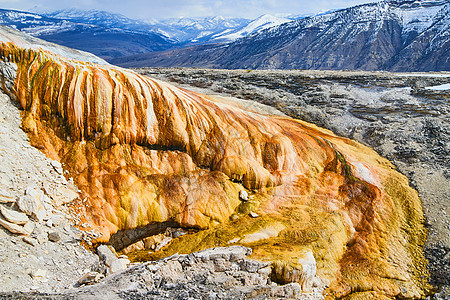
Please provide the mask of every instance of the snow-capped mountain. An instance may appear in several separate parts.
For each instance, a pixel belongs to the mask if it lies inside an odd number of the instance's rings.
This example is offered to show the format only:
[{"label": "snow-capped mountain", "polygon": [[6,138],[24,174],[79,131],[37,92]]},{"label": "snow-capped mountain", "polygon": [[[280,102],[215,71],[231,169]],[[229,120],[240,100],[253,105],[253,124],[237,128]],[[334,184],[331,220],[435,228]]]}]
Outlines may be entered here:
[{"label": "snow-capped mountain", "polygon": [[265,29],[279,25],[305,16],[300,16],[278,17],[266,14],[254,20],[219,16],[196,18],[172,18],[157,20],[153,19],[149,20],[136,20],[128,18],[122,15],[96,10],[83,10],[72,8],[43,14],[48,17],[65,20],[78,23],[95,25],[141,32],[154,32],[164,36],[179,44],[184,44],[232,41]]},{"label": "snow-capped mountain", "polygon": [[45,16],[60,19],[67,20],[72,22],[102,26],[110,28],[116,28],[141,32],[152,32],[160,34],[172,40],[177,43],[183,43],[208,42],[212,35],[216,35],[228,30],[235,30],[240,29],[247,25],[251,20],[240,18],[227,18],[220,16],[197,18],[173,18],[158,20],[137,20],[128,18],[122,15],[96,10],[83,10],[72,8],[57,11],[45,14]]},{"label": "snow-capped mountain", "polygon": [[214,16],[216,17],[194,18],[170,18],[152,22],[153,30],[176,40],[181,43],[185,43],[208,42],[213,39],[214,36],[222,34],[224,32],[236,30],[240,29],[246,26],[251,20],[240,18],[228,18],[220,16]]},{"label": "snow-capped mountain", "polygon": [[107,60],[136,54],[163,50],[188,45],[229,42],[253,33],[290,21],[298,17],[284,18],[265,15],[253,20],[218,16],[198,18],[174,18],[158,20],[139,20],[131,19],[123,15],[96,10],[83,10],[72,8],[53,12],[33,13],[10,10],[0,10],[0,23],[20,30],[42,39],[85,51],[91,52]]},{"label": "snow-capped mountain", "polygon": [[315,16],[304,18],[266,29],[224,45],[188,49],[177,49],[161,54],[145,54],[133,57],[133,62],[128,63],[126,58],[114,62],[126,66],[184,66],[228,68],[291,69],[350,69],[407,71],[450,70],[450,0],[418,0],[390,1],[386,0],[374,3],[360,5]]},{"label": "snow-capped mountain", "polygon": [[105,11],[100,11],[95,9],[89,10],[84,10],[73,8],[69,9],[66,9],[54,11],[55,12],[45,13],[46,16],[58,19],[62,19],[80,23],[100,25],[121,28],[134,25],[142,25],[146,23],[131,19],[119,14],[110,13]]},{"label": "snow-capped mountain", "polygon": [[242,28],[237,28],[234,30],[230,29],[214,35],[211,37],[215,40],[221,40],[232,41],[252,34],[260,31],[286,23],[299,18],[292,18],[278,17],[267,14],[265,14],[252,21]]},{"label": "snow-capped mountain", "polygon": [[[84,26],[81,24],[76,24],[69,22],[65,20],[61,20],[48,17],[34,13],[11,10],[0,9],[0,24],[7,25],[11,27],[32,35],[49,34],[74,29],[78,26]],[[92,26],[85,25],[87,28]]]},{"label": "snow-capped mountain", "polygon": [[85,10],[73,8],[69,9],[57,10],[57,11],[43,14],[47,17],[83,24],[89,24],[103,27],[111,29],[117,29],[135,32],[140,32],[144,33],[155,32],[154,27],[146,22],[139,20],[132,19],[120,14],[110,13],[110,12],[95,10],[97,9]]}]

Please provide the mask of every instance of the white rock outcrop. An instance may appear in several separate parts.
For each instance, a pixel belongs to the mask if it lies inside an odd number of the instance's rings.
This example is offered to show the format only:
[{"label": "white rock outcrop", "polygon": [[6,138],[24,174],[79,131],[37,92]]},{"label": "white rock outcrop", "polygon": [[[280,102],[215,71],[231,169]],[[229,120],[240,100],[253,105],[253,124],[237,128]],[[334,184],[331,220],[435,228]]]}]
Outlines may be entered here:
[{"label": "white rock outcrop", "polygon": [[0,211],[3,216],[6,220],[10,222],[18,225],[22,225],[26,224],[29,220],[26,214],[16,211],[9,209],[1,205],[0,206]]},{"label": "white rock outcrop", "polygon": [[[45,217],[47,216],[47,212],[44,204],[46,196],[43,191],[35,187],[30,187],[26,189],[25,195],[21,196],[17,202],[20,210],[30,216],[36,219],[37,221],[42,222]],[[45,202],[50,202],[49,200]]]},{"label": "white rock outcrop", "polygon": [[14,197],[7,192],[2,190],[0,190],[0,203],[14,203],[16,201]]},{"label": "white rock outcrop", "polygon": [[23,235],[27,235],[27,236],[31,234],[34,228],[34,225],[30,222],[27,223],[23,226],[12,223],[0,218],[0,225],[2,226],[12,233]]},{"label": "white rock outcrop", "polygon": [[243,190],[240,190],[239,192],[239,196],[240,200],[244,201],[248,201],[248,195],[247,191]]}]

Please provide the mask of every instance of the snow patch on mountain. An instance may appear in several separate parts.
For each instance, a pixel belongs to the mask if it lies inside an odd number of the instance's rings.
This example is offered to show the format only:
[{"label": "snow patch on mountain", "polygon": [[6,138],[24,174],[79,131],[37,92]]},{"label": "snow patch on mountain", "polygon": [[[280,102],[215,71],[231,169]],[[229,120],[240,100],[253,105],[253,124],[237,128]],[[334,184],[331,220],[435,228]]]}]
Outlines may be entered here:
[{"label": "snow patch on mountain", "polygon": [[213,36],[213,39],[218,40],[228,40],[232,41],[260,31],[286,23],[292,21],[292,19],[283,17],[278,17],[267,14],[261,16],[254,20],[244,27],[234,32],[230,33],[231,29],[220,33]]},{"label": "snow patch on mountain", "polygon": [[434,22],[434,18],[437,14],[442,8],[441,6],[435,6],[433,7],[426,7],[428,8],[421,7],[399,8],[401,7],[395,8],[394,7],[393,11],[400,19],[405,30],[406,31],[414,31],[421,32],[430,27]]}]

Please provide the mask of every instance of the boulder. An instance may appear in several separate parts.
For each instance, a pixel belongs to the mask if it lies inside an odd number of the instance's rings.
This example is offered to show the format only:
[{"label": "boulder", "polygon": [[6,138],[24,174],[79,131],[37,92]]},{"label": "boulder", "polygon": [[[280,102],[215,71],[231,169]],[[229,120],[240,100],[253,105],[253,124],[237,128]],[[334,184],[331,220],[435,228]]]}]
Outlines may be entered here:
[{"label": "boulder", "polygon": [[253,218],[257,218],[259,215],[258,214],[254,212],[250,212],[249,215],[249,216]]},{"label": "boulder", "polygon": [[45,192],[50,196],[53,201],[53,202],[57,207],[71,202],[78,198],[78,193],[76,187],[72,185],[59,185],[56,187],[51,186],[45,183],[44,188]]},{"label": "boulder", "polygon": [[124,258],[121,258],[114,260],[111,264],[109,271],[111,274],[116,273],[122,271],[126,269],[130,263],[130,262],[128,259]]},{"label": "boulder", "polygon": [[172,237],[168,236],[166,237],[156,246],[155,251],[159,251],[160,250],[172,242]]},{"label": "boulder", "polygon": [[143,241],[142,240],[128,246],[121,251],[126,254],[132,252],[136,251],[143,250],[145,249],[145,245]]},{"label": "boulder", "polygon": [[97,253],[102,261],[109,267],[111,267],[112,263],[118,259],[115,253],[116,252],[112,250],[110,246],[104,245],[100,245],[97,249]]},{"label": "boulder", "polygon": [[48,238],[51,242],[55,242],[55,243],[61,240],[60,234],[56,231],[52,231],[54,232],[49,232],[48,234]]},{"label": "boulder", "polygon": [[252,249],[247,247],[239,246],[232,246],[228,247],[219,247],[208,249],[191,254],[196,258],[204,262],[219,259],[223,259],[227,261],[235,262],[239,262],[245,259],[248,254],[249,256],[252,252]]},{"label": "boulder", "polygon": [[26,237],[23,237],[23,241],[34,247],[38,245],[38,244],[37,240],[28,236],[24,236]]}]

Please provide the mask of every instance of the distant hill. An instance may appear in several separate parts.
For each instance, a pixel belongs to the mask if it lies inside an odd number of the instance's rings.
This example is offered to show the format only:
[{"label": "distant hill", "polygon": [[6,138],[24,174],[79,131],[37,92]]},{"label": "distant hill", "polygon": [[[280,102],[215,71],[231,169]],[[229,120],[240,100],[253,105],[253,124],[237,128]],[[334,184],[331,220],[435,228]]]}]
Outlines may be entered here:
[{"label": "distant hill", "polygon": [[191,67],[269,69],[350,69],[404,71],[433,71],[450,70],[450,0],[406,1],[384,1],[356,6],[316,16],[304,18],[264,30],[227,44],[204,45],[138,55],[112,60],[112,63],[127,67],[141,67],[145,66],[162,67]]}]

